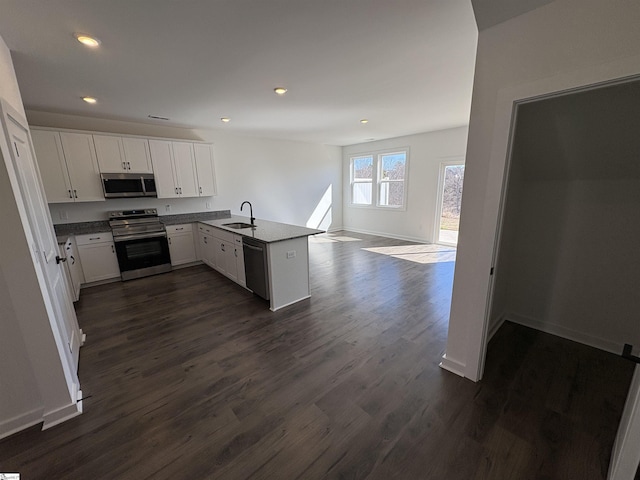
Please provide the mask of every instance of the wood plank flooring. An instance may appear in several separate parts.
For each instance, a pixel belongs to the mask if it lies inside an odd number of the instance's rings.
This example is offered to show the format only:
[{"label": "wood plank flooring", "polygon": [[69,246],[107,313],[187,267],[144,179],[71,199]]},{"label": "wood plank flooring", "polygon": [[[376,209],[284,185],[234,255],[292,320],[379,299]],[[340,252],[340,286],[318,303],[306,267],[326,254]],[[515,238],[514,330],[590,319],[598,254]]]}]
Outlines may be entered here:
[{"label": "wood plank flooring", "polygon": [[445,347],[455,253],[451,248],[415,244],[371,236],[342,232],[310,239],[312,298],[273,314],[266,303],[203,265],[152,277],[82,290],[77,317],[89,340],[81,351],[80,374],[85,414],[42,433],[37,426],[0,442],[0,472],[20,472],[23,479],[268,479],[272,480],[317,479],[479,479],[604,479],[633,367],[616,356],[509,323],[502,327],[490,344],[484,381],[474,384],[437,367]]}]

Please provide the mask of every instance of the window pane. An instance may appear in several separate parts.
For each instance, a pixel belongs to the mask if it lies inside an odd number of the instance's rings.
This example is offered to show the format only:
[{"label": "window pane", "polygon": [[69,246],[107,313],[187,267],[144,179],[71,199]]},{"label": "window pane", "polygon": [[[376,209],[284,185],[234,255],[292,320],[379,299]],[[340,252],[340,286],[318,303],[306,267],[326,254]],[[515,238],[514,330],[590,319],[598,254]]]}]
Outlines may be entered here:
[{"label": "window pane", "polygon": [[370,205],[372,202],[372,183],[366,183],[354,183],[353,185],[352,200],[354,204]]},{"label": "window pane", "polygon": [[404,182],[382,182],[380,186],[379,205],[384,206],[390,206],[399,207],[403,206],[404,194]]},{"label": "window pane", "polygon": [[405,180],[406,153],[402,152],[403,153],[396,153],[384,155],[381,155],[381,180],[389,179],[390,180]]},{"label": "window pane", "polygon": [[369,156],[370,157],[363,157],[353,158],[353,163],[354,179],[372,179],[373,167],[373,157]]}]

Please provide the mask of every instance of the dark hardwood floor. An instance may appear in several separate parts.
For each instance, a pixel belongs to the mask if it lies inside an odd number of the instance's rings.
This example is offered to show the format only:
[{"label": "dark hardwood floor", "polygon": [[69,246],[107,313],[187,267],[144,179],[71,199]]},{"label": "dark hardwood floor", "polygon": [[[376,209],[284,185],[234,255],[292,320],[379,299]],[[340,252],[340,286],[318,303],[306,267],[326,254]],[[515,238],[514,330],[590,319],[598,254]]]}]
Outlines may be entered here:
[{"label": "dark hardwood floor", "polygon": [[633,366],[615,356],[507,322],[490,342],[485,377],[478,385],[438,368],[445,347],[454,263],[453,249],[343,232],[310,239],[312,298],[273,314],[267,304],[207,267],[199,266],[125,283],[115,283],[82,290],[77,318],[89,338],[81,351],[80,374],[85,414],[42,433],[37,426],[0,442],[0,472],[21,472],[21,480],[44,479],[403,479],[510,479],[604,479]]}]

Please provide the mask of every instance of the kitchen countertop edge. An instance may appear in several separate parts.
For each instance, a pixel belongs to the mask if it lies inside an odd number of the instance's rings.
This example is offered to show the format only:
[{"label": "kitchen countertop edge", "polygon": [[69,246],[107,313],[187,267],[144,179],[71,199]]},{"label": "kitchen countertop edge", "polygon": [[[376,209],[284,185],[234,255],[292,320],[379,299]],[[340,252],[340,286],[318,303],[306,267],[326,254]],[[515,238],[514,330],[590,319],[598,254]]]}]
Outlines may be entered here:
[{"label": "kitchen countertop edge", "polygon": [[198,222],[221,230],[242,236],[255,239],[267,243],[274,243],[282,241],[325,233],[325,231],[316,229],[258,219],[255,220],[256,228],[236,229],[224,226],[224,223],[233,223],[237,222],[250,223],[250,217],[232,215],[228,218]]}]

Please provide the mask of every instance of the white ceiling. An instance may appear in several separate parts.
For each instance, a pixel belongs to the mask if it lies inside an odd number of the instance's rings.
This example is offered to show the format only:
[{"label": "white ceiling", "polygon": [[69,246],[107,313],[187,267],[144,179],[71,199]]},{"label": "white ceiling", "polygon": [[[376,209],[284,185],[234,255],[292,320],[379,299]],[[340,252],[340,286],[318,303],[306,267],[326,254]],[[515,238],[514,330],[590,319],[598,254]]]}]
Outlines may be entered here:
[{"label": "white ceiling", "polygon": [[[26,109],[195,128],[219,129],[239,134],[342,145],[448,128],[468,124],[471,101],[477,32],[470,0],[110,0],[105,1],[57,0],[0,0],[0,34],[10,48]],[[91,33],[103,42],[99,49],[91,50],[74,41],[73,32]],[[285,97],[276,97],[272,88],[283,85],[290,90]],[[98,104],[92,107],[81,100],[84,95],[96,96]],[[150,120],[147,115],[170,117],[168,122]],[[224,115],[231,118],[229,125],[219,122]],[[370,120],[365,126],[358,121],[363,117]]]}]

